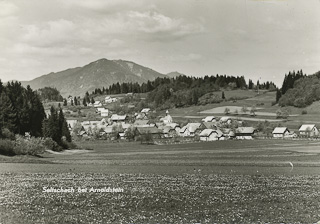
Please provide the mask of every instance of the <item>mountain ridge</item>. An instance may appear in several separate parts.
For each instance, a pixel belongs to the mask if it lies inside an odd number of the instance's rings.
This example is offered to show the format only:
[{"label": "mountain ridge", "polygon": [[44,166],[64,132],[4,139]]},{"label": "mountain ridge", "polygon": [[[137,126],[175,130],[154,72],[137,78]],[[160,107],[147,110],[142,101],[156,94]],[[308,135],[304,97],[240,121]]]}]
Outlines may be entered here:
[{"label": "mountain ridge", "polygon": [[61,92],[62,97],[73,96],[83,96],[87,91],[89,92],[97,88],[107,87],[115,83],[134,82],[141,83],[154,80],[159,77],[163,78],[167,76],[152,69],[138,64],[134,62],[125,60],[110,60],[103,58],[80,67],[71,68],[57,72],[52,72],[41,76],[29,81],[23,81],[21,82],[23,86],[30,85],[32,89],[37,89],[47,87],[54,87]]}]

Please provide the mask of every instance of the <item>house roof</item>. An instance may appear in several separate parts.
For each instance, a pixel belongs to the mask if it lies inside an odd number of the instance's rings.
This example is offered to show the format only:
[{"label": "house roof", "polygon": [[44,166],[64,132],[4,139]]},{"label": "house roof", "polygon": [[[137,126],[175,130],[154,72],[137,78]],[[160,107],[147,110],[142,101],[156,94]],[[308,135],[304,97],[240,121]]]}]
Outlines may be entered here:
[{"label": "house roof", "polygon": [[203,125],[208,129],[216,128],[216,123],[212,122],[203,122]]},{"label": "house roof", "polygon": [[299,129],[299,131],[311,131],[314,127],[315,129],[315,124],[306,124],[302,125]]},{"label": "house roof", "polygon": [[288,128],[286,127],[276,127],[273,131],[272,133],[275,134],[284,134],[287,130],[289,132]]},{"label": "house roof", "polygon": [[208,116],[204,118],[201,120],[204,122],[211,122],[216,119],[215,116]]},{"label": "house roof", "polygon": [[126,119],[127,115],[120,115],[114,114],[111,116],[111,120],[115,121],[119,121],[124,120]]},{"label": "house roof", "polygon": [[221,130],[217,129],[218,130],[210,129],[204,129],[200,134],[201,137],[209,137],[212,133],[216,133],[218,136],[219,137],[223,136],[223,134]]},{"label": "house roof", "polygon": [[184,133],[188,128],[189,132],[194,132],[198,129],[200,128],[201,124],[202,123],[188,123],[188,124],[180,129],[180,133]]},{"label": "house roof", "polygon": [[173,119],[172,118],[169,114],[164,117],[159,120],[163,122],[166,123],[171,123]]},{"label": "house roof", "polygon": [[229,117],[221,117],[220,120],[220,122],[228,122],[226,121],[231,120],[231,118]]},{"label": "house roof", "polygon": [[150,110],[150,108],[143,108],[141,111],[141,113],[148,113]]},{"label": "house roof", "polygon": [[245,134],[253,134],[255,132],[255,128],[251,127],[240,127],[236,129],[236,133]]}]

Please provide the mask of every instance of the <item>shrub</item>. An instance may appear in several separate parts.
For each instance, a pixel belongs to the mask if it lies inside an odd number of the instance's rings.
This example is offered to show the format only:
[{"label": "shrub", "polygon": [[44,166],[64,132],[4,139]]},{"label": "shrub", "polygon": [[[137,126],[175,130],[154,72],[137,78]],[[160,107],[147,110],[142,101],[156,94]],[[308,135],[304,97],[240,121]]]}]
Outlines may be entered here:
[{"label": "shrub", "polygon": [[1,130],[1,135],[6,139],[14,140],[15,138],[15,137],[14,133],[9,130],[10,129],[4,128]]},{"label": "shrub", "polygon": [[58,151],[58,152],[63,150],[61,146],[60,146],[54,141],[50,138],[46,138],[43,140],[43,144],[45,148],[45,150],[47,150]]},{"label": "shrub", "polygon": [[10,156],[16,155],[16,153],[14,151],[14,142],[10,140],[6,139],[0,139],[0,154]]},{"label": "shrub", "polygon": [[76,144],[72,142],[69,142],[64,140],[61,142],[61,146],[65,149],[74,149],[78,148]]},{"label": "shrub", "polygon": [[44,153],[45,149],[44,145],[43,144],[43,140],[40,138],[30,137],[32,138],[27,138],[27,139],[17,134],[14,148],[14,152],[17,154],[24,155],[35,155]]},{"label": "shrub", "polygon": [[307,114],[307,110],[302,110],[301,114],[303,115]]}]

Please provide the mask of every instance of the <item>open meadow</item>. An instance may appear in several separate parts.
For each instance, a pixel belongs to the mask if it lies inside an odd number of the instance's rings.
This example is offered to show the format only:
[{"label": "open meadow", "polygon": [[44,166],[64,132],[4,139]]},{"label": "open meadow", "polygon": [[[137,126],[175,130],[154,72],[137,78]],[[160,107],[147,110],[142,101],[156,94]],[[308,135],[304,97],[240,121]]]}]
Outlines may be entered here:
[{"label": "open meadow", "polygon": [[[59,153],[45,153],[42,158],[30,157],[0,157],[0,223],[201,223],[317,223],[320,219],[320,142],[304,140],[270,140],[224,141],[168,145],[142,145],[136,142],[126,142],[112,143],[104,141],[94,141],[78,142],[82,147],[91,150],[72,150]],[[68,189],[74,192],[44,192],[44,186],[48,189]],[[122,192],[105,192],[112,188],[122,189]]]}]

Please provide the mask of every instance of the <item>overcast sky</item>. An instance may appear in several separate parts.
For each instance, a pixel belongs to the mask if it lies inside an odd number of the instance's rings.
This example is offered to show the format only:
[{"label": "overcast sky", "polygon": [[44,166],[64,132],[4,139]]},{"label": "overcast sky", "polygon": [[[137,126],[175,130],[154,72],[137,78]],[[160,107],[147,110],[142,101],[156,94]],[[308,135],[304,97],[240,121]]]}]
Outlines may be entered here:
[{"label": "overcast sky", "polygon": [[223,74],[230,75],[242,75],[255,81],[261,77],[261,81],[271,80],[280,85],[285,74],[293,70],[303,69],[304,73],[311,74],[320,70],[320,0],[89,0],[0,0],[0,77],[1,81],[16,80],[29,80],[48,73],[84,65],[101,58],[130,60],[163,73],[177,71],[190,75],[197,76]]}]

